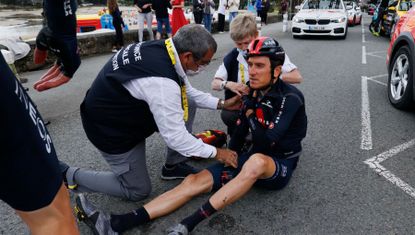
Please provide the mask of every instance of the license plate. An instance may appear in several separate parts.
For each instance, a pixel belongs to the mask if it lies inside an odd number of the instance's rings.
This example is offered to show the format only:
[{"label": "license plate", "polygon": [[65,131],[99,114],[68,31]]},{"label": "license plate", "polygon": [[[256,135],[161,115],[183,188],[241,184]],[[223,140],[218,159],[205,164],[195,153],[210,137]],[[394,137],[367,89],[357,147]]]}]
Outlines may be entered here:
[{"label": "license plate", "polygon": [[324,30],[324,26],[309,26],[309,29],[312,30]]}]

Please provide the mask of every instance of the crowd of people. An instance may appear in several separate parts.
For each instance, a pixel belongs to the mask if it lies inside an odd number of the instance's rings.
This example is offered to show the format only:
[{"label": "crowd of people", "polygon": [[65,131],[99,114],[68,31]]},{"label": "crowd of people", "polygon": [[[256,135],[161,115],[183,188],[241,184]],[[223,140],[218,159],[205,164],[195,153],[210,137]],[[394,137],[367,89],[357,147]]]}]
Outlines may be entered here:
[{"label": "crowd of people", "polygon": [[[278,41],[270,37],[259,37],[255,17],[251,14],[233,15],[230,25],[230,36],[236,46],[224,58],[212,80],[212,90],[224,90],[224,100],[192,87],[188,78],[200,72],[209,65],[217,49],[217,43],[207,28],[197,24],[187,24],[178,28],[172,27],[172,38],[135,43],[119,49],[102,68],[86,94],[80,108],[83,129],[91,143],[98,149],[102,157],[110,167],[110,171],[97,171],[68,165],[57,158],[51,138],[34,103],[12,73],[2,57],[0,59],[0,96],[3,101],[0,105],[2,111],[0,139],[5,147],[0,149],[0,176],[11,178],[0,191],[0,198],[11,206],[29,227],[32,234],[79,234],[69,203],[68,190],[76,194],[75,214],[97,234],[117,234],[173,212],[197,195],[212,192],[212,196],[196,211],[167,230],[166,234],[188,234],[204,219],[241,198],[254,186],[272,190],[280,190],[288,184],[302,152],[301,143],[307,132],[307,119],[304,96],[293,84],[303,82],[300,71],[290,60]],[[44,60],[48,50],[56,53],[59,59],[34,88],[38,90],[52,88],[55,80],[62,76],[70,79],[80,63],[73,31],[73,19],[76,9],[76,0],[67,0],[60,2],[45,0],[44,5],[47,23],[38,35],[34,60]],[[115,214],[99,210],[89,201],[84,193],[98,192],[132,201],[140,201],[148,197],[152,187],[146,163],[147,154],[145,148],[146,139],[157,131],[167,145],[165,162],[161,167],[161,178],[167,180],[183,179],[180,184],[133,211],[125,214]],[[216,110],[221,110],[221,117],[228,129],[230,143],[226,148],[211,146],[191,134],[197,108]],[[187,161],[195,156],[204,159],[216,159],[217,163],[204,169],[193,168]],[[137,0],[136,5],[143,21],[149,19],[146,9],[154,7],[154,3],[144,0]],[[183,0],[176,0],[171,3],[165,2],[165,7],[171,6],[174,14],[182,14]],[[117,25],[123,24],[116,0],[112,0],[110,13],[120,17]],[[202,2],[204,18],[208,7],[215,6],[212,0]],[[63,32],[56,29],[55,24],[69,26]],[[160,13],[156,18],[164,23],[165,15]],[[121,43],[120,38],[118,34],[116,42]],[[26,142],[20,141],[24,135]]]}]

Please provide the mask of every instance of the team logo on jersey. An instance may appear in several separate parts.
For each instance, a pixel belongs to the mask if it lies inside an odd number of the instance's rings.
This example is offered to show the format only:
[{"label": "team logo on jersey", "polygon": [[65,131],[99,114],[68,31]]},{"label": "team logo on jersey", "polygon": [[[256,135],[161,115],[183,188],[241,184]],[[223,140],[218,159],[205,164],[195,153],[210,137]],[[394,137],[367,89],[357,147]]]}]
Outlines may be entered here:
[{"label": "team logo on jersey", "polygon": [[260,103],[263,105],[268,107],[272,109],[272,107],[273,109],[272,104],[270,100],[265,100],[267,101]]},{"label": "team logo on jersey", "polygon": [[65,16],[72,15],[73,13],[70,3],[70,0],[66,0],[65,2],[64,0],[64,8]]},{"label": "team logo on jersey", "polygon": [[287,173],[287,167],[286,166],[281,164],[282,169],[281,174],[282,177],[286,177]]}]

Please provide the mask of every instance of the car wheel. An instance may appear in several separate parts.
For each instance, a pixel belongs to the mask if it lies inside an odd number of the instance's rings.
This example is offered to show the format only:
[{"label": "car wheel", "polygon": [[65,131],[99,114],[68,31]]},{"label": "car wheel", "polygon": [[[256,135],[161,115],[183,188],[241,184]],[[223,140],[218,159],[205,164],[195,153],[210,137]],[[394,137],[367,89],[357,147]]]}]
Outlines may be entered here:
[{"label": "car wheel", "polygon": [[352,25],[354,25],[352,26],[356,25],[356,16],[354,16]]},{"label": "car wheel", "polygon": [[408,109],[412,107],[413,101],[413,72],[412,63],[413,63],[409,48],[408,46],[402,46],[396,53],[393,58],[391,66],[389,67],[388,78],[388,95],[390,103],[396,108],[401,109]]}]

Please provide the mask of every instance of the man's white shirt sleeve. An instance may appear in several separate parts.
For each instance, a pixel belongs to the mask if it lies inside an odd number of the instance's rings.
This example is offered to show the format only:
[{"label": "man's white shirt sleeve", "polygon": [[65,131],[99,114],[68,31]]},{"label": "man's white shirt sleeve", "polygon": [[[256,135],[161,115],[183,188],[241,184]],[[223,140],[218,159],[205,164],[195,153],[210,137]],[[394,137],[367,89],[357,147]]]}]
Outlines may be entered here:
[{"label": "man's white shirt sleeve", "polygon": [[159,130],[160,134],[168,146],[174,150],[187,157],[196,156],[204,158],[208,158],[216,156],[216,148],[205,143],[201,140],[196,138],[186,130],[183,118],[183,110],[181,106],[181,99],[180,88],[177,83],[170,79],[161,77],[147,77],[145,78],[135,79],[123,84],[123,85],[133,97],[140,100],[144,100],[149,106]]},{"label": "man's white shirt sleeve", "polygon": [[186,93],[188,97],[188,99],[194,101],[194,102],[198,108],[216,110],[218,105],[219,99],[220,98],[215,97],[208,93],[203,92],[192,87],[192,86],[188,80],[189,79],[185,79],[186,91]]},{"label": "man's white shirt sleeve", "polygon": [[217,70],[214,77],[217,78],[219,78],[223,80],[223,81],[227,81],[228,79],[228,75],[225,65],[224,67],[224,63],[222,63]]}]

